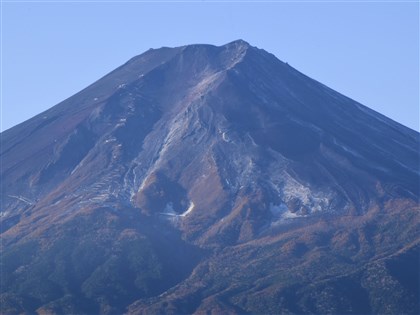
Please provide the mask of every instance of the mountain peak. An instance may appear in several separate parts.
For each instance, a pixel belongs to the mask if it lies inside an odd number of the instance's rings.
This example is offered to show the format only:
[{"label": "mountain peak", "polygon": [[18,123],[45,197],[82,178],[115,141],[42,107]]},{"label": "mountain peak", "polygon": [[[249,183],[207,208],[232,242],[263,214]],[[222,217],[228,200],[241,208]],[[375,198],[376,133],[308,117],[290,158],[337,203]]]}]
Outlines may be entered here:
[{"label": "mountain peak", "polygon": [[224,45],[224,46],[228,46],[245,47],[252,47],[248,42],[242,39],[238,39],[236,40],[235,40]]},{"label": "mountain peak", "polygon": [[203,47],[224,48],[225,47],[252,47],[248,42],[242,39],[239,39],[232,41],[219,46],[215,45],[202,43],[190,44],[182,46],[183,47],[198,47],[196,46]]},{"label": "mountain peak", "polygon": [[219,46],[210,44],[199,43],[191,44],[175,47],[170,47],[164,46],[160,48],[156,49],[150,48],[147,52],[170,51],[170,50],[175,51],[182,51],[194,49],[213,50],[238,50],[243,51],[248,49],[252,47],[247,41],[240,39],[235,40]]}]

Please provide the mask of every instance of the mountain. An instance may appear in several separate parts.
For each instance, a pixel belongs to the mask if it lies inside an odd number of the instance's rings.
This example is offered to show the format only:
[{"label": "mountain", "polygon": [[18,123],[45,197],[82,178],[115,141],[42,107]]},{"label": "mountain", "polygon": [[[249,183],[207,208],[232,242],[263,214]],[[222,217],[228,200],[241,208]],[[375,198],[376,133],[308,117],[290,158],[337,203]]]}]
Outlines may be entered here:
[{"label": "mountain", "polygon": [[1,305],[3,313],[74,314],[253,314],[257,313],[284,314],[320,313],[325,314],[418,314],[420,310],[419,260],[420,248],[419,189],[420,134],[409,129],[306,76],[267,52],[240,40],[222,46],[192,45],[175,48],[152,49],[134,58],[80,92],[41,114],[1,134]]}]

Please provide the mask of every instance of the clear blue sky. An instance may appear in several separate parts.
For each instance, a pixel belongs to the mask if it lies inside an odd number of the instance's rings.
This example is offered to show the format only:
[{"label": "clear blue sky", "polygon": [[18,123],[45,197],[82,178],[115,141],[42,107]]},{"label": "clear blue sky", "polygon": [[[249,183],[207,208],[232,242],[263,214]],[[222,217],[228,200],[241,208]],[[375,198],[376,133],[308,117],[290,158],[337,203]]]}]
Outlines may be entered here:
[{"label": "clear blue sky", "polygon": [[266,2],[223,2],[198,1],[194,3],[180,2],[155,3],[151,2],[55,2],[46,2],[2,0],[2,131],[45,110],[77,92],[134,56],[152,47],[175,46],[196,43],[207,43],[219,45],[241,38],[253,45],[265,49],[309,76],[413,129],[419,130],[419,2],[338,1]]}]

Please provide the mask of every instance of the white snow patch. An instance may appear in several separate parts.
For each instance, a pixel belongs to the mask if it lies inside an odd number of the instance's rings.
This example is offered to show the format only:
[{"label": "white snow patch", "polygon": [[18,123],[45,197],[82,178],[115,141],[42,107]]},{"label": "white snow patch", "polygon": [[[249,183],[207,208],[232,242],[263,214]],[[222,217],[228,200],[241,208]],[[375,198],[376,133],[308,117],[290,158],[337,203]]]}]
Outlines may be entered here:
[{"label": "white snow patch", "polygon": [[9,213],[8,211],[4,211],[0,212],[0,218],[6,217]]},{"label": "white snow patch", "polygon": [[311,190],[307,187],[304,186],[291,177],[287,176],[290,177],[285,181],[285,185],[283,191],[284,195],[287,199],[286,200],[293,197],[300,199],[304,204],[309,204],[310,202]]},{"label": "white snow patch", "polygon": [[171,216],[177,216],[177,213],[174,211],[173,204],[172,202],[168,202],[165,207],[162,213],[160,214]]},{"label": "white snow patch", "polygon": [[357,157],[363,158],[362,155],[361,155],[355,151],[343,145],[341,145],[341,148],[345,150],[343,151],[345,151]]},{"label": "white snow patch", "polygon": [[193,202],[191,201],[189,206],[187,210],[179,216],[183,217],[187,216],[190,212],[191,213],[195,206]]},{"label": "white snow patch", "polygon": [[115,142],[116,140],[116,138],[114,137],[108,139],[107,140],[106,138],[105,143]]},{"label": "white snow patch", "polygon": [[304,215],[299,215],[288,210],[282,214],[282,218],[285,219],[292,219],[300,217],[304,217]]},{"label": "white snow patch", "polygon": [[333,141],[333,143],[341,148],[345,151],[353,155],[354,156],[361,158],[363,158],[363,156],[362,156],[357,152],[346,146],[338,142],[337,139],[334,138]]},{"label": "white snow patch", "polygon": [[91,202],[103,202],[107,201],[108,197],[108,194],[100,194],[91,198],[90,199]]},{"label": "white snow patch", "polygon": [[316,212],[323,211],[329,207],[330,201],[329,197],[330,195],[327,191],[320,195],[314,191],[307,187],[301,184],[290,176],[288,176],[283,189],[283,199],[287,201],[296,198],[300,200],[303,206],[305,206],[309,209],[311,213]]},{"label": "white snow patch", "polygon": [[193,202],[190,202],[190,204],[187,210],[181,214],[177,214],[174,209],[173,206],[173,202],[168,202],[165,207],[162,213],[160,214],[173,217],[184,217],[188,215],[188,214],[192,212],[195,206]]},{"label": "white snow patch", "polygon": [[248,133],[246,134],[251,141],[251,144],[256,147],[258,146],[255,142],[251,135]]},{"label": "white snow patch", "polygon": [[222,139],[226,142],[230,142],[230,141],[229,137],[228,137],[226,132],[223,132],[222,135]]},{"label": "white snow patch", "polygon": [[63,200],[58,200],[55,202],[50,206],[55,206],[61,203],[62,201]]},{"label": "white snow patch", "polygon": [[9,197],[14,198],[23,202],[27,204],[32,206],[32,205],[36,204],[34,202],[27,198],[23,196],[9,195],[8,195]]}]

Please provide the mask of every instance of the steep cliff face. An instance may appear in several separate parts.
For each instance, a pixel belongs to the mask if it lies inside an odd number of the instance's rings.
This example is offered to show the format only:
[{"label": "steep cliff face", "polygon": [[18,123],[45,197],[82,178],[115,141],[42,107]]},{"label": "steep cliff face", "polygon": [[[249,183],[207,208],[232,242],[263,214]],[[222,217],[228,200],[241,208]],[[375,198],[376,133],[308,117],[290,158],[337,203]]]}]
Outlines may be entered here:
[{"label": "steep cliff face", "polygon": [[388,313],[418,311],[418,286],[398,267],[403,265],[407,272],[417,272],[419,233],[419,134],[312,80],[270,54],[243,41],[236,41],[223,46],[198,45],[150,50],[136,57],[82,91],[47,111],[3,133],[1,151],[1,214],[3,283],[1,298],[6,311],[101,313],[129,312],[136,313],[198,313],[207,311],[241,313]]}]

